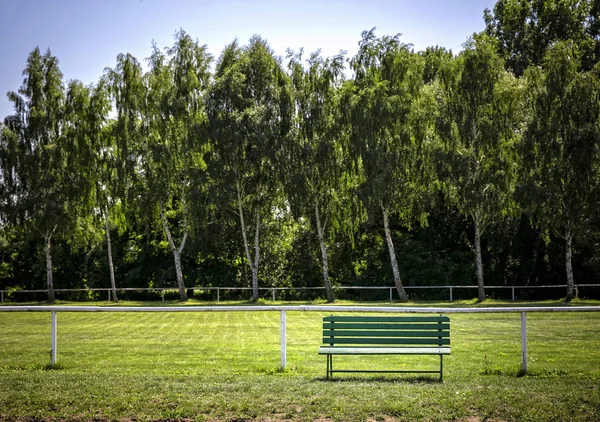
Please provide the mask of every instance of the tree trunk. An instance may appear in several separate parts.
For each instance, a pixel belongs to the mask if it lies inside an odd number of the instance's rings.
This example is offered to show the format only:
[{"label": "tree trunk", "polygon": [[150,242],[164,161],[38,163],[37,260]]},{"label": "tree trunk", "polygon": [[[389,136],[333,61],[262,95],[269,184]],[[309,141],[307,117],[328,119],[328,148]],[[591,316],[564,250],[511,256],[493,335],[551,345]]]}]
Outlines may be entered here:
[{"label": "tree trunk", "polygon": [[118,299],[114,271],[114,267],[112,258],[111,237],[110,239],[109,223],[108,210],[106,210],[105,217],[105,230],[106,234],[107,246],[108,261],[110,277],[113,302],[118,303]]},{"label": "tree trunk", "polygon": [[565,235],[566,245],[566,262],[567,284],[567,292],[566,301],[569,302],[575,297],[574,286],[574,277],[572,265],[572,240],[573,236],[570,230],[567,230]]},{"label": "tree trunk", "polygon": [[55,303],[55,296],[53,286],[53,272],[52,263],[51,244],[51,240],[54,230],[50,233],[46,233],[45,240],[46,267],[47,273],[47,279],[48,301],[50,303]]},{"label": "tree trunk", "polygon": [[401,281],[400,275],[396,258],[395,253],[394,247],[389,227],[389,218],[388,211],[382,204],[381,206],[383,214],[384,224],[384,229],[390,257],[394,280],[401,302],[408,302],[408,298],[404,288]]},{"label": "tree trunk", "polygon": [[258,279],[258,268],[260,252],[259,240],[260,230],[260,218],[259,209],[256,210],[255,227],[255,258],[254,263],[252,267],[252,301],[255,302],[259,299]]},{"label": "tree trunk", "polygon": [[251,257],[247,237],[245,222],[242,203],[241,190],[239,182],[237,182],[236,185],[238,204],[238,208],[245,253],[249,265],[251,270],[252,278],[252,302],[256,302],[259,296],[258,285],[258,279],[259,247],[259,238],[260,228],[259,211],[257,208],[256,215],[255,238],[255,260],[253,261]]},{"label": "tree trunk", "polygon": [[184,302],[188,300],[187,293],[185,288],[182,270],[181,261],[181,254],[176,250],[172,250],[173,254],[175,266],[177,282],[180,295],[180,301]]},{"label": "tree trunk", "polygon": [[325,291],[326,291],[327,302],[334,302],[335,300],[334,294],[331,286],[328,274],[328,263],[327,252],[325,243],[324,238],[324,231],[326,227],[326,222],[322,228],[321,224],[318,201],[315,204],[315,213],[317,228],[318,235],[322,258],[322,265]]},{"label": "tree trunk", "polygon": [[177,282],[178,287],[180,295],[180,301],[184,302],[188,300],[187,294],[185,288],[181,264],[181,253],[185,245],[188,233],[187,234],[187,229],[184,230],[184,234],[179,248],[177,248],[173,240],[168,224],[166,217],[165,217],[163,208],[161,203],[160,210],[160,214],[161,218],[168,242],[171,248],[174,258]]},{"label": "tree trunk", "polygon": [[474,243],[475,249],[476,271],[477,276],[478,296],[478,301],[483,302],[486,298],[484,286],[483,271],[482,257],[481,250],[481,238],[480,227],[478,219],[474,217],[475,236]]}]

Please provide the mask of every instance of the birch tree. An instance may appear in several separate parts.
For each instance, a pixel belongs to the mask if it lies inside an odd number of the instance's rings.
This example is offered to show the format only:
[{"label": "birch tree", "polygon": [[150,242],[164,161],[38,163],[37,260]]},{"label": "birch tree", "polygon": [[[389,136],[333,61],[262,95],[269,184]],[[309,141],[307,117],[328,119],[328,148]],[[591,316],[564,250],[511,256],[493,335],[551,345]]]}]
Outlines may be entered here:
[{"label": "birch tree", "polygon": [[68,157],[67,166],[77,170],[79,176],[78,201],[72,203],[72,211],[76,216],[77,222],[68,239],[72,247],[87,247],[97,241],[96,221],[98,216],[98,210],[96,205],[98,191],[97,187],[98,179],[97,156],[98,142],[101,137],[102,123],[107,117],[110,106],[102,85],[95,86],[85,86],[81,81],[71,80],[67,85],[65,102],[62,115],[64,121],[62,127],[63,136],[68,139],[71,146],[71,151]]},{"label": "birch tree", "polygon": [[63,136],[63,111],[65,95],[63,82],[58,60],[49,50],[43,55],[37,47],[29,54],[26,66],[23,72],[24,80],[18,93],[10,92],[8,96],[14,107],[15,114],[6,118],[3,139],[2,168],[4,181],[7,185],[6,190],[10,195],[8,208],[11,221],[35,231],[43,238],[46,264],[46,282],[49,302],[54,302],[52,250],[53,240],[59,232],[67,232],[76,217],[73,211],[81,181],[77,166],[69,167],[72,151],[69,138]]},{"label": "birch tree", "polygon": [[521,90],[518,81],[509,73],[505,71],[502,59],[497,55],[490,40],[484,36],[476,36],[467,45],[457,59],[445,62],[438,74],[441,88],[439,118],[437,124],[438,132],[444,143],[444,154],[440,164],[440,175],[450,199],[456,204],[461,213],[472,220],[474,231],[472,246],[474,253],[479,302],[485,299],[481,238],[487,227],[513,211],[513,196],[516,173],[516,144],[520,132],[521,110],[520,98]]},{"label": "birch tree", "polygon": [[288,55],[290,75],[294,91],[295,113],[294,136],[288,138],[284,179],[288,199],[295,214],[308,218],[314,222],[320,247],[323,279],[327,300],[332,303],[335,298],[329,277],[327,244],[327,240],[340,231],[350,231],[353,227],[351,194],[352,180],[347,169],[347,156],[342,145],[342,132],[339,113],[340,106],[339,89],[344,79],[344,57],[343,52],[331,58],[322,58],[319,51],[310,55],[305,66],[303,62],[302,51],[295,53],[290,51]]},{"label": "birch tree", "polygon": [[96,161],[98,176],[97,189],[98,187],[97,203],[104,217],[104,225],[111,282],[113,290],[113,300],[118,301],[112,256],[112,245],[110,233],[111,226],[115,221],[117,227],[123,228],[131,218],[131,214],[136,215],[141,207],[140,198],[142,194],[142,172],[140,166],[142,158],[142,117],[146,96],[141,65],[136,58],[129,54],[118,54],[115,69],[106,68],[104,77],[116,114],[115,119],[100,132],[101,139],[98,145]]},{"label": "birch tree", "polygon": [[352,155],[357,159],[356,165],[363,174],[364,180],[359,189],[360,197],[371,215],[381,215],[395,285],[402,303],[408,300],[401,278],[390,226],[390,217],[394,215],[403,226],[410,227],[416,220],[424,224],[426,220],[425,206],[430,188],[434,187],[433,168],[427,154],[430,150],[432,121],[432,97],[423,92],[423,58],[409,50],[410,46],[401,42],[399,36],[377,38],[372,30],[363,32],[357,55],[350,61],[354,74],[354,81],[345,87]]},{"label": "birch tree", "polygon": [[87,170],[90,187],[92,191],[90,208],[94,211],[90,215],[94,217],[96,227],[99,219],[103,228],[106,245],[112,301],[119,302],[118,296],[112,252],[111,229],[116,226],[122,231],[125,225],[125,221],[122,211],[123,191],[117,177],[118,160],[116,152],[115,133],[117,122],[108,120],[108,115],[111,108],[109,89],[110,83],[108,79],[104,77],[90,90],[88,106],[83,109],[89,157],[84,163]]},{"label": "birch tree", "polygon": [[552,232],[565,241],[565,264],[567,283],[566,300],[570,301],[575,295],[573,265],[574,240],[585,240],[591,229],[591,221],[597,213],[600,190],[600,64],[589,71],[579,72],[581,55],[574,43],[568,41],[558,43],[548,50],[541,68],[530,68],[527,72],[529,108],[531,117],[522,144],[522,174],[520,196],[525,208],[542,229]]},{"label": "birch tree", "polygon": [[261,220],[272,216],[275,199],[281,194],[277,168],[280,159],[284,139],[288,134],[291,123],[292,104],[289,80],[282,67],[265,40],[253,35],[247,46],[239,47],[237,40],[226,47],[218,60],[215,71],[215,81],[208,99],[210,130],[215,149],[214,174],[219,177],[223,200],[235,205],[231,208],[238,215],[245,255],[252,275],[252,301],[258,300]]},{"label": "birch tree", "polygon": [[[175,45],[163,54],[155,45],[149,61],[150,69],[146,76],[147,100],[144,118],[148,121],[145,132],[145,148],[143,162],[143,174],[145,179],[148,211],[158,208],[158,214],[174,259],[177,282],[181,301],[187,300],[181,263],[181,256],[188,237],[190,228],[188,199],[190,188],[190,172],[192,168],[206,168],[202,154],[197,153],[205,148],[207,137],[203,136],[199,127],[204,124],[205,116],[203,96],[209,80],[209,66],[211,58],[205,45],[200,45],[184,32],[180,31],[176,36]],[[169,220],[179,221],[177,229],[181,237],[178,244]]]}]

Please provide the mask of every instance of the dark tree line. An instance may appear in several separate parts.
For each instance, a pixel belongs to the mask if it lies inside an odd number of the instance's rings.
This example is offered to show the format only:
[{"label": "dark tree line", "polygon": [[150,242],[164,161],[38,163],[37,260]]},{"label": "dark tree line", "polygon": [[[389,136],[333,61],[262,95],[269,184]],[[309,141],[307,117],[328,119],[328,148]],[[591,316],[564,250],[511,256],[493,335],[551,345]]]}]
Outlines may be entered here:
[{"label": "dark tree line", "polygon": [[29,56],[19,91],[7,93],[15,109],[0,125],[0,258],[0,288],[45,289],[53,302],[55,288],[110,287],[116,301],[118,287],[178,287],[180,300],[187,300],[190,286],[250,286],[254,302],[259,298],[259,287],[325,287],[327,301],[335,300],[335,285],[395,285],[400,301],[408,300],[405,285],[478,285],[478,300],[486,299],[485,285],[567,284],[566,299],[573,299],[575,283],[595,282],[600,271],[598,247],[600,175],[600,42],[598,1],[499,0],[493,11],[485,10],[486,30],[472,36],[458,55],[437,46],[418,53],[398,36],[377,36],[374,30],[363,32],[355,57],[288,51],[286,58],[276,57],[264,38],[253,36],[245,46],[233,41],[215,61],[204,46],[181,30],[170,48],[154,46],[145,72],[137,58],[123,53],[95,85],[64,80],[57,58],[36,48]]}]

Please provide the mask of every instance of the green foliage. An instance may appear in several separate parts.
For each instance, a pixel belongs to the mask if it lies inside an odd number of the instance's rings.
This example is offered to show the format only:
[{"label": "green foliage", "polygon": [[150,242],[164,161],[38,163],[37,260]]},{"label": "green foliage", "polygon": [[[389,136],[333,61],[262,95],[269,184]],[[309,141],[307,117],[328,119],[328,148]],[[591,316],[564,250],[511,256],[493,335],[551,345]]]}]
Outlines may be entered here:
[{"label": "green foliage", "polygon": [[[3,190],[3,211],[7,220],[35,231],[43,238],[46,257],[48,301],[54,301],[52,253],[52,238],[60,235],[75,244],[83,237],[79,228],[85,228],[81,221],[82,216],[91,211],[92,179],[88,164],[93,156],[90,152],[88,136],[90,132],[86,119],[81,115],[88,112],[90,101],[90,90],[78,82],[72,80],[65,91],[57,58],[48,50],[43,56],[37,47],[29,55],[24,73],[25,78],[18,94],[13,92],[8,95],[14,106],[15,114],[6,118],[1,137],[0,167],[2,172],[2,180],[7,184]],[[96,110],[87,117],[102,119],[102,115]]]},{"label": "green foliage", "polygon": [[563,41],[572,41],[582,50],[582,60],[579,64],[582,69],[589,70],[600,60],[600,14],[600,3],[596,0],[498,0],[491,12],[488,8],[484,12],[486,27],[485,33],[492,37],[501,55],[505,59],[507,68],[517,76],[522,76],[527,68],[539,66],[543,63],[547,50],[557,43]]},{"label": "green foliage", "polygon": [[281,167],[288,201],[294,214],[313,220],[315,206],[320,207],[323,220],[330,224],[332,236],[341,231],[350,231],[353,226],[351,208],[352,203],[347,192],[352,188],[352,177],[347,173],[348,157],[344,154],[343,143],[344,134],[342,126],[339,122],[341,105],[338,92],[343,80],[343,53],[330,58],[322,58],[319,51],[312,53],[307,61],[307,68],[303,64],[302,51],[295,53],[288,51],[290,75],[294,90],[295,107],[297,111],[295,116],[293,136],[289,136],[285,156],[287,160]]},{"label": "green foliage", "polygon": [[440,91],[437,98],[440,108],[436,124],[438,133],[444,144],[437,164],[447,199],[455,204],[462,214],[472,219],[474,228],[473,247],[475,254],[479,301],[485,300],[481,244],[481,236],[490,224],[497,223],[516,212],[513,195],[516,179],[516,144],[519,140],[522,122],[521,83],[504,70],[502,59],[498,56],[489,37],[482,35],[472,39],[457,59],[445,61],[440,70]]},{"label": "green foliage", "polygon": [[431,131],[432,116],[435,105],[423,87],[423,59],[409,50],[411,46],[401,42],[398,36],[375,38],[374,30],[364,31],[358,54],[350,62],[355,75],[353,81],[344,87],[344,102],[348,104],[346,117],[349,125],[351,156],[356,160],[355,165],[365,176],[358,190],[359,195],[371,213],[379,213],[383,207],[391,213],[397,213],[409,226],[415,221],[422,220],[427,190],[434,185],[434,178],[428,157],[433,139]]},{"label": "green foliage", "polygon": [[594,214],[599,191],[600,128],[597,123],[600,112],[600,88],[599,69],[587,72],[578,72],[579,59],[576,48],[568,43],[558,43],[548,51],[544,64],[544,71],[532,68],[527,75],[530,119],[522,147],[522,158],[528,165],[521,165],[523,179],[521,197],[529,211],[543,227],[552,229],[562,236],[568,230],[575,236],[584,236],[589,230],[588,223]]},{"label": "green foliage", "polygon": [[449,198],[455,201],[463,213],[477,219],[484,226],[488,224],[488,220],[511,214],[514,209],[511,203],[516,173],[515,163],[516,157],[515,146],[519,139],[521,111],[520,98],[522,90],[519,81],[503,70],[503,64],[486,37],[476,37],[457,59],[445,62],[441,71],[438,99],[441,109],[438,115],[437,128],[444,145],[444,154],[440,162],[440,174]]},{"label": "green foliage", "polygon": [[437,77],[439,70],[443,63],[453,57],[452,50],[447,50],[443,47],[436,46],[434,47],[427,47],[420,55],[424,58],[425,62],[423,74],[423,80],[425,84],[433,83]]},{"label": "green foliage", "polygon": [[375,214],[383,213],[383,223],[395,284],[402,301],[406,301],[407,297],[402,285],[389,226],[389,215],[396,215],[405,226],[410,227],[417,221],[423,226],[426,222],[426,206],[436,185],[433,163],[431,155],[434,146],[433,121],[435,106],[431,90],[423,86],[424,59],[410,50],[410,46],[400,42],[399,36],[376,38],[373,30],[363,32],[357,55],[350,62],[354,75],[354,80],[344,86],[343,101],[348,104],[345,117],[349,133],[348,149],[354,159],[353,168],[360,176],[361,182],[357,189],[358,195],[371,217]]},{"label": "green foliage", "polygon": [[[210,136],[215,147],[210,170],[216,181],[217,196],[221,206],[237,210],[247,262],[252,274],[253,300],[258,300],[258,271],[260,259],[260,236],[261,222],[269,219],[283,207],[278,168],[282,159],[284,142],[291,128],[292,104],[290,81],[266,41],[257,36],[253,36],[246,47],[239,47],[236,41],[226,47],[216,65],[215,79],[207,99]],[[251,256],[248,232],[254,233],[254,257]]]},{"label": "green foliage", "polygon": [[337,233],[344,232],[350,240],[359,220],[356,215],[356,202],[352,193],[358,180],[350,172],[350,159],[344,146],[345,131],[341,119],[340,87],[343,81],[343,52],[334,57],[325,59],[321,57],[319,51],[311,54],[305,68],[302,60],[302,51],[296,54],[288,50],[290,76],[293,87],[296,113],[293,128],[293,134],[289,138],[281,167],[287,199],[294,214],[298,217],[311,221],[316,229],[320,247],[324,286],[328,300],[332,303],[334,296],[329,278],[327,240],[332,241]]},{"label": "green foliage", "polygon": [[68,221],[71,189],[76,189],[79,178],[75,178],[78,169],[68,166],[76,160],[68,147],[69,137],[64,136],[62,115],[65,93],[57,58],[51,55],[49,49],[43,56],[37,47],[29,55],[24,73],[25,79],[18,93],[12,92],[8,95],[14,106],[15,114],[6,118],[2,134],[3,142],[2,164],[3,178],[6,184],[5,194],[10,195],[6,210],[10,222],[23,224],[29,223],[44,236],[54,231],[56,227]]},{"label": "green foliage", "polygon": [[[574,272],[582,282],[594,282],[600,273],[599,255],[600,219],[593,208],[598,202],[600,89],[598,0],[501,0],[485,15],[487,30],[472,37],[458,57],[438,45],[416,53],[397,36],[376,36],[373,30],[363,32],[357,56],[345,61],[343,52],[331,58],[289,52],[287,68],[260,36],[253,36],[245,46],[235,41],[225,48],[213,70],[207,48],[181,30],[166,50],[154,46],[146,71],[132,55],[122,53],[97,83],[63,82],[57,58],[36,48],[28,58],[20,91],[8,94],[16,112],[0,123],[0,288],[52,289],[54,276],[59,287],[107,287],[109,280],[120,287],[172,287],[176,279],[183,300],[186,286],[247,286],[251,278],[256,301],[259,285],[297,287],[330,286],[327,296],[330,301],[337,286],[400,286],[400,273],[406,285],[470,285],[474,267],[483,293],[483,279],[493,286],[559,284],[573,285]],[[558,291],[521,290],[522,297],[556,296]],[[323,292],[286,293],[291,298],[317,298]],[[42,296],[13,293],[10,300],[40,300]],[[445,292],[424,290],[414,296],[430,299]],[[356,298],[387,299],[383,297],[356,291]],[[353,79],[344,80],[349,62]],[[239,299],[246,293],[228,292]],[[212,300],[207,291],[199,297]]]},{"label": "green foliage", "polygon": [[572,260],[573,239],[586,240],[590,231],[600,193],[600,90],[599,65],[587,72],[580,72],[581,58],[578,48],[571,42],[559,42],[547,51],[542,69],[530,69],[526,74],[528,84],[529,112],[530,118],[522,145],[521,158],[529,166],[521,166],[522,179],[519,197],[535,223],[544,230],[552,230],[566,241],[566,251],[567,299],[574,298]]}]

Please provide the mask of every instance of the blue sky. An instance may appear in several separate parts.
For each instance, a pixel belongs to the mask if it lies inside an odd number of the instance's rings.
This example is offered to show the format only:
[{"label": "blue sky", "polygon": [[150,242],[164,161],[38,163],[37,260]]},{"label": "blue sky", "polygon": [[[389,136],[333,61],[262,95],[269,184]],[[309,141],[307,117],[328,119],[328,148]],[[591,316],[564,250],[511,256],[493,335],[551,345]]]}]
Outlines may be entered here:
[{"label": "blue sky", "polygon": [[417,51],[433,44],[451,48],[456,54],[471,34],[484,28],[483,9],[493,7],[495,0],[371,0],[357,1],[320,0],[258,1],[226,0],[214,1],[170,0],[0,0],[0,119],[13,111],[5,92],[18,90],[22,82],[22,73],[28,53],[38,45],[44,52],[48,48],[58,57],[65,80],[78,79],[86,83],[94,83],[101,75],[105,67],[113,67],[118,53],[130,53],[142,60],[149,55],[153,39],[161,48],[172,45],[175,33],[181,28],[205,45],[216,58],[226,44],[237,37],[243,44],[254,34],[259,34],[268,40],[276,54],[284,56],[286,48],[298,49],[302,47],[307,53],[321,48],[324,55],[335,55],[341,50],[347,50],[349,55],[355,54],[361,31],[377,27],[377,35],[402,33],[403,42],[413,44]]}]

